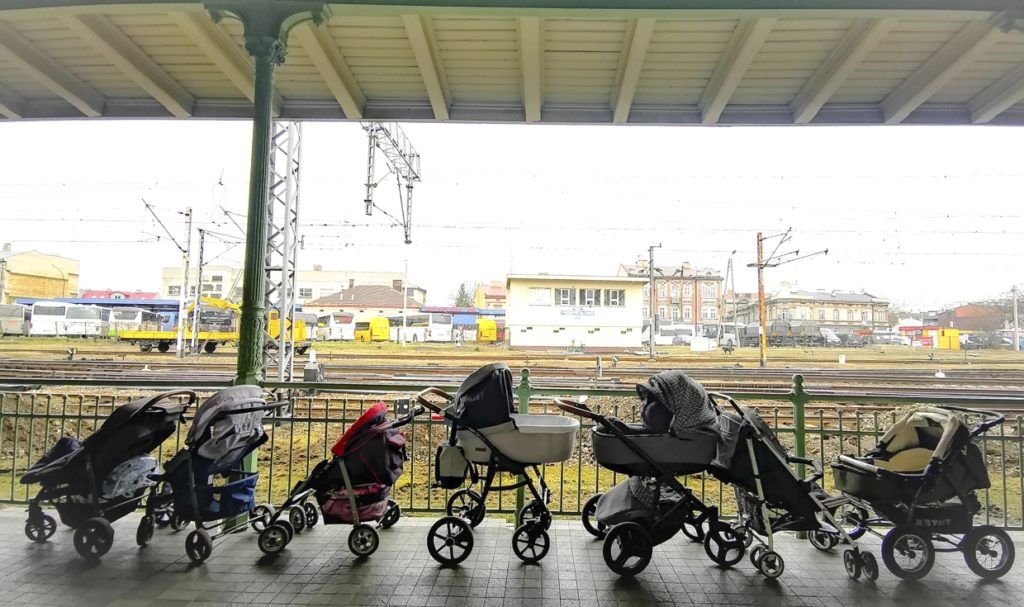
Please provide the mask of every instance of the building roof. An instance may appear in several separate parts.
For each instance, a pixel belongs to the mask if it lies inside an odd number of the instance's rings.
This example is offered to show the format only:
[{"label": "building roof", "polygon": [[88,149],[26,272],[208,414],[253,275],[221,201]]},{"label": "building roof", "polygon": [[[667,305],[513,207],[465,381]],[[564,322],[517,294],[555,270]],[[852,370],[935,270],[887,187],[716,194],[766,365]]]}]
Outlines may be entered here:
[{"label": "building roof", "polygon": [[[673,278],[682,269],[684,273],[682,278],[687,279],[698,278],[702,279],[723,280],[717,270],[709,268],[695,269],[689,262],[685,262],[679,266],[668,266],[655,264],[655,279],[666,279]],[[640,276],[649,277],[648,268],[648,263],[639,260],[636,264],[620,264],[619,270],[619,274],[634,277]]]},{"label": "building roof", "polygon": [[816,291],[783,290],[766,296],[766,300],[773,301],[795,300],[800,301],[812,301],[816,303],[869,303],[884,304],[888,301],[867,293],[861,293],[834,291]]},{"label": "building roof", "polygon": [[947,311],[942,312],[941,315],[951,315],[956,318],[970,318],[977,317],[1000,316],[1002,315],[1001,311],[991,306],[976,304],[967,304],[959,306]]},{"label": "building roof", "polygon": [[514,280],[545,281],[565,281],[588,282],[600,282],[645,283],[646,279],[634,277],[612,276],[576,275],[525,274],[510,274],[507,278],[507,285]]},{"label": "building roof", "polygon": [[341,307],[348,308],[352,307],[369,308],[393,308],[402,309],[404,302],[406,308],[415,309],[422,308],[422,303],[411,298],[406,299],[401,291],[386,286],[366,285],[359,285],[304,303],[305,307]]},{"label": "building roof", "polygon": [[[284,119],[669,124],[1024,124],[1024,39],[1019,0],[360,0],[331,3],[324,25],[300,24],[291,30],[285,63],[276,70],[274,103]],[[251,118],[254,74],[239,21],[229,17],[216,24],[197,0],[4,0],[0,9],[0,115],[8,119],[110,117]]]},{"label": "building roof", "polygon": [[492,282],[482,286],[483,294],[485,298],[505,298],[507,295],[507,290],[505,285],[499,282]]},{"label": "building roof", "polygon": [[122,299],[145,300],[155,300],[159,295],[155,292],[131,291],[109,290],[95,290],[89,289],[82,292],[80,297],[83,299],[112,299],[115,295],[119,295]]}]

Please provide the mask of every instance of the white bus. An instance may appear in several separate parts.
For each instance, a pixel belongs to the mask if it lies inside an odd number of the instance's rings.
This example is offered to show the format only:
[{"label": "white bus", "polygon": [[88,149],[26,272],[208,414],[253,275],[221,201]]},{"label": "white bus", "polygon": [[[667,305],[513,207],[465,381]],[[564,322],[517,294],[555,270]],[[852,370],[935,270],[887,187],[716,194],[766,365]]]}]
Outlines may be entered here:
[{"label": "white bus", "polygon": [[30,324],[30,336],[65,336],[65,323],[68,310],[77,306],[68,303],[52,301],[41,301],[32,304],[32,308]]},{"label": "white bus", "polygon": [[[407,316],[404,327],[405,335],[405,342],[410,343],[435,342],[451,342],[453,337],[452,328],[453,318],[451,314],[435,313],[427,314],[412,314]],[[389,317],[391,334],[390,339],[396,342],[400,341],[403,328],[402,316]]]},{"label": "white bus", "polygon": [[316,339],[330,341],[354,341],[355,337],[354,333],[355,329],[354,316],[352,313],[340,312],[334,312],[336,313],[320,315],[318,319]]},{"label": "white bus", "polygon": [[28,307],[20,304],[12,304],[8,305],[0,305],[0,335],[17,335],[21,336],[28,335]]},{"label": "white bus", "polygon": [[161,331],[163,322],[160,314],[139,308],[111,308],[110,332],[116,335],[123,331]]},{"label": "white bus", "polygon": [[65,318],[64,335],[71,337],[107,337],[110,332],[110,325],[112,314],[110,309],[92,305],[77,305],[68,309]]}]

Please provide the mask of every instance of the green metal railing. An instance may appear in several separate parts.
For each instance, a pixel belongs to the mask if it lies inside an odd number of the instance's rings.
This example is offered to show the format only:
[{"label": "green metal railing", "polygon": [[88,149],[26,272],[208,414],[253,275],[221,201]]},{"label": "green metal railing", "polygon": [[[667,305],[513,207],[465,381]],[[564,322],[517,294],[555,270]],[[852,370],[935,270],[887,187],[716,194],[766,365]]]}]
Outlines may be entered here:
[{"label": "green metal railing", "polygon": [[[828,395],[805,390],[802,377],[796,375],[789,393],[749,392],[729,393],[740,402],[758,410],[784,443],[796,454],[829,461],[841,452],[860,455],[873,447],[888,426],[896,421],[901,407],[917,404],[949,404],[979,408],[1024,409],[1024,398],[974,399],[959,398]],[[396,405],[409,403],[421,387],[404,384],[280,384],[267,382],[266,389],[287,391],[292,402],[291,415],[275,418],[267,426],[269,441],[259,452],[257,468],[261,474],[258,500],[276,503],[321,460],[329,456],[331,446],[367,407],[381,399]],[[132,383],[132,390],[110,389],[110,382],[77,382],[53,379],[46,390],[27,392],[0,392],[0,503],[25,504],[31,491],[17,480],[61,435],[88,436],[115,408],[147,392],[169,387],[174,382]],[[979,441],[988,462],[992,487],[979,495],[985,507],[980,516],[990,523],[1016,529],[1024,528],[1024,475],[1020,469],[1024,458],[1024,419],[1016,415]],[[392,496],[409,512],[438,512],[443,510],[450,492],[432,487],[434,450],[448,437],[443,422],[424,414],[406,429],[411,459]],[[589,422],[584,423],[572,459],[542,468],[552,492],[552,511],[558,515],[576,515],[589,496],[612,487],[623,478],[594,464],[590,447]],[[551,401],[552,396],[577,398],[586,394],[590,408],[631,422],[639,419],[639,404],[632,389],[568,389],[535,387],[525,368],[515,391],[520,411],[561,414]],[[732,491],[708,475],[688,477],[685,482],[709,505],[718,505],[726,515],[734,510]],[[523,505],[521,495],[501,493],[492,496],[488,505],[491,512],[511,514]],[[160,459],[165,462],[182,446],[187,424],[161,447]],[[826,464],[825,488],[832,489],[831,475]],[[211,392],[224,384],[214,382],[201,387]],[[16,383],[1,378],[0,384]]]}]

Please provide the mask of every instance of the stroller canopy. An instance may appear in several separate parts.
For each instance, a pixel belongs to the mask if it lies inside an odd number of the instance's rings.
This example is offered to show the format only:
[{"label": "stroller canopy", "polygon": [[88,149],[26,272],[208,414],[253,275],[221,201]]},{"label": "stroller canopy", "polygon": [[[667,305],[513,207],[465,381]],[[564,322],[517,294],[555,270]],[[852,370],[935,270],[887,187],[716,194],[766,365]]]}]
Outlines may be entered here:
[{"label": "stroller canopy", "polygon": [[646,384],[638,384],[636,388],[638,395],[643,402],[642,417],[645,428],[654,434],[665,434],[671,432],[677,435],[695,432],[715,432],[717,419],[716,412],[703,386],[679,370],[671,370],[659,373],[650,378]]},{"label": "stroller canopy", "polygon": [[207,400],[197,411],[191,427],[186,438],[186,446],[197,450],[198,454],[211,460],[230,460],[232,453],[241,450],[247,451],[249,446],[257,443],[265,436],[261,421],[267,411],[231,414],[235,412],[266,404],[263,397],[263,389],[257,386],[241,385],[221,390]]},{"label": "stroller canopy", "polygon": [[875,452],[875,464],[895,472],[905,472],[923,470],[932,459],[947,460],[952,453],[961,449],[970,442],[970,433],[959,416],[951,411],[932,407],[924,407],[908,413],[888,430],[880,440]]},{"label": "stroller canopy", "polygon": [[378,402],[369,409],[364,412],[347,430],[332,448],[332,453],[339,458],[344,456],[347,448],[360,433],[369,428],[372,428],[384,422],[389,408],[385,402]]},{"label": "stroller canopy", "polygon": [[454,397],[454,414],[464,426],[477,429],[490,427],[508,422],[516,411],[512,391],[512,372],[506,363],[493,363],[482,367],[470,375],[461,385]]}]

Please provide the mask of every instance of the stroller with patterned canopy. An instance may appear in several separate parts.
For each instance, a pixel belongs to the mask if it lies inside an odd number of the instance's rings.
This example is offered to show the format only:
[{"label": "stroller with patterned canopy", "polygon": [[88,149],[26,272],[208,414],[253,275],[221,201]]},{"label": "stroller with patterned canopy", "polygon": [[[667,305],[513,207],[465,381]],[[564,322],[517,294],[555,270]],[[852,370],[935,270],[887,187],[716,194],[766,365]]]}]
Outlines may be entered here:
[{"label": "stroller with patterned canopy", "polygon": [[419,405],[402,418],[390,421],[386,419],[388,408],[387,403],[379,402],[364,412],[347,430],[331,449],[332,457],[317,464],[306,479],[296,483],[287,499],[276,509],[261,504],[254,509],[252,525],[259,531],[258,546],[266,554],[275,554],[283,550],[294,534],[318,523],[322,511],[324,524],[353,524],[348,540],[348,546],[352,553],[361,558],[369,557],[379,547],[379,535],[370,522],[377,522],[376,527],[387,529],[397,523],[402,513],[398,503],[389,498],[393,486],[402,475],[407,456],[405,439],[399,428],[412,422],[424,409]]},{"label": "stroller with patterned canopy", "polygon": [[[916,580],[925,577],[933,566],[936,552],[962,552],[967,565],[976,574],[987,579],[997,579],[1012,569],[1015,553],[1014,545],[1005,531],[990,525],[974,526],[974,517],[982,508],[976,492],[991,487],[983,452],[975,439],[1004,422],[1004,416],[994,412],[947,406],[932,406],[911,411],[889,428],[873,450],[862,457],[841,455],[832,464],[837,489],[844,492],[836,506],[845,506],[854,518],[851,523],[878,535],[871,527],[880,524],[893,525],[882,537],[882,558],[888,569],[902,579]],[[875,510],[879,517],[867,518],[868,508]],[[979,422],[972,427],[967,422],[973,416]]]},{"label": "stroller with patterned canopy", "polygon": [[714,457],[718,440],[716,415],[702,386],[679,371],[667,371],[655,375],[645,384],[637,385],[637,392],[643,404],[641,411],[642,424],[633,424],[594,412],[582,402],[555,398],[555,404],[565,412],[593,421],[592,440],[594,458],[601,467],[629,476],[606,493],[593,495],[583,506],[582,518],[585,530],[603,541],[603,557],[608,567],[620,576],[634,576],[644,570],[650,562],[654,547],[671,539],[680,529],[693,541],[703,541],[706,531],[718,522],[717,508],[705,506],[677,477],[703,472]]},{"label": "stroller with patterned canopy", "polygon": [[[205,401],[198,409],[185,440],[185,446],[166,464],[164,473],[150,478],[169,484],[173,490],[170,495],[159,493],[152,487],[140,529],[151,524],[157,509],[169,502],[173,503],[175,518],[185,524],[193,521],[197,527],[186,538],[186,553],[192,562],[201,563],[211,555],[214,540],[248,525],[251,512],[255,506],[255,490],[260,474],[242,470],[243,459],[269,440],[261,424],[266,413],[287,406],[287,402],[265,403],[262,387],[242,385],[223,389]],[[211,535],[210,531],[218,527],[219,531]]]},{"label": "stroller with patterned canopy", "polygon": [[[473,529],[482,522],[486,514],[486,499],[490,492],[515,490],[526,486],[532,498],[517,514],[511,548],[524,563],[537,563],[548,553],[551,543],[548,533],[552,520],[548,505],[552,496],[540,471],[540,465],[565,461],[570,457],[579,428],[579,421],[562,416],[522,414],[516,412],[512,391],[512,376],[509,367],[501,362],[480,367],[464,381],[454,396],[436,388],[428,388],[417,395],[417,402],[443,419],[450,427],[448,442],[438,448],[435,459],[435,484],[448,490],[462,487],[468,475],[473,483],[484,481],[480,493],[473,488],[459,489],[447,501],[447,516],[437,521],[428,531],[428,551],[435,560],[446,566],[456,565],[468,558],[473,548]],[[506,485],[494,484],[499,473],[521,475],[522,480]],[[429,400],[428,395],[444,400],[444,407]]]},{"label": "stroller with patterned canopy", "polygon": [[[41,484],[41,489],[29,502],[25,533],[34,542],[46,542],[56,531],[56,521],[42,510],[41,503],[47,502],[53,505],[63,523],[75,529],[73,546],[82,557],[97,559],[108,553],[114,538],[112,523],[138,508],[145,497],[146,489],[156,484],[149,476],[159,470],[159,462],[150,454],[177,430],[187,408],[196,402],[196,394],[190,391],[172,391],[133,401],[116,408],[94,433],[82,441],[64,436],[21,477],[21,484]],[[141,528],[136,539],[143,546],[152,538],[153,528]],[[154,519],[161,517],[166,520],[165,512],[154,507]],[[185,405],[173,397],[189,396]]]}]

